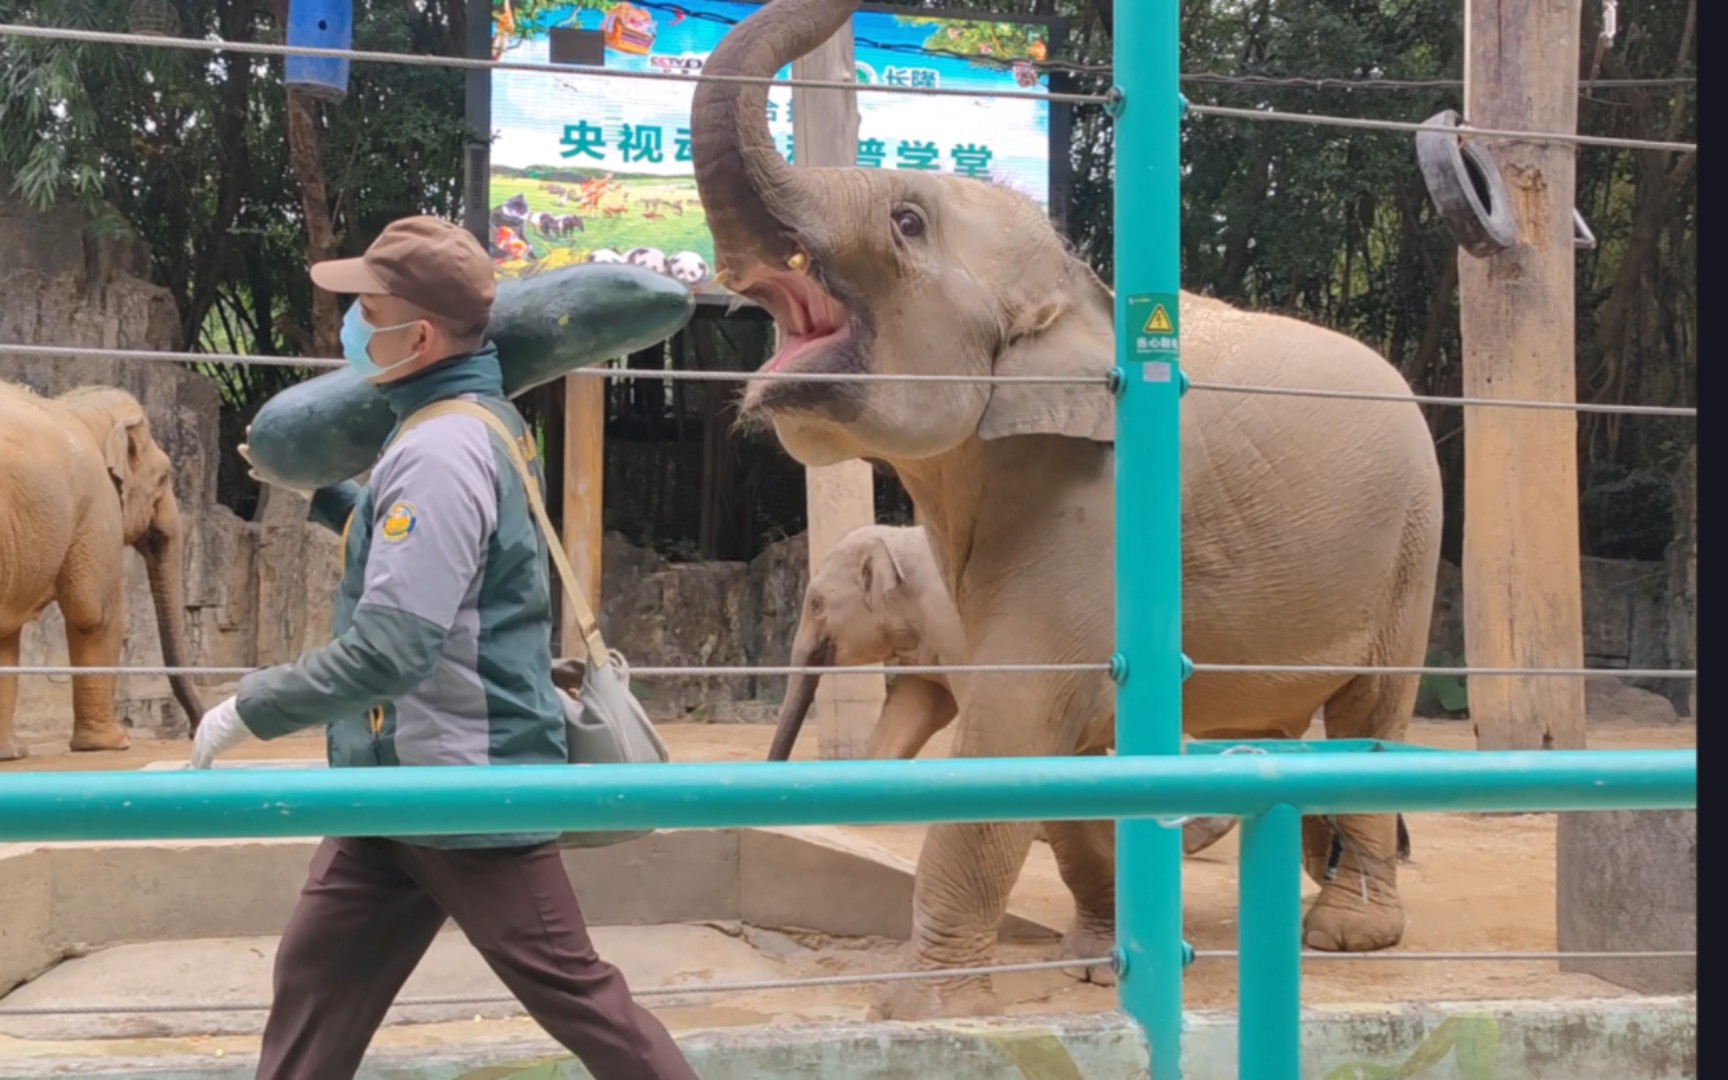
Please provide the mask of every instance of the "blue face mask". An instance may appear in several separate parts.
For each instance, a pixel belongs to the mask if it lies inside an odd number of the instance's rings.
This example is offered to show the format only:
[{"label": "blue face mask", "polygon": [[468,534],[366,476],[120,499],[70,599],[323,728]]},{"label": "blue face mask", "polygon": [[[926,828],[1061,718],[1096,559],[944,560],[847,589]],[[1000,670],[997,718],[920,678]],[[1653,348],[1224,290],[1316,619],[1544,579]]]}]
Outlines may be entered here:
[{"label": "blue face mask", "polygon": [[345,358],[351,367],[368,380],[384,375],[414,360],[412,355],[386,367],[379,366],[370,358],[369,347],[374,334],[402,329],[415,324],[416,320],[390,327],[374,328],[366,320],[361,310],[360,304],[357,299],[349,307],[345,315],[341,336]]}]

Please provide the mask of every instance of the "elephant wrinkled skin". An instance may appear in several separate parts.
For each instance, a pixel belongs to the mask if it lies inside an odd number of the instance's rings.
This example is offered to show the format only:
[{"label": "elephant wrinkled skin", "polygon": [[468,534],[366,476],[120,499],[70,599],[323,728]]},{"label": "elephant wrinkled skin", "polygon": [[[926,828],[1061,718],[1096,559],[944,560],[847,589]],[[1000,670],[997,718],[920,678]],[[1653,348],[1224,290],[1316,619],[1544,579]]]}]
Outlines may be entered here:
[{"label": "elephant wrinkled skin", "polygon": [[[789,166],[768,134],[763,84],[702,82],[691,112],[694,168],[726,283],[773,314],[781,345],[764,372],[1105,376],[1114,365],[1114,297],[1083,262],[1071,256],[1035,202],[987,181],[919,171]],[[1441,517],[1440,477],[1432,437],[1414,401],[1359,401],[1195,390],[1182,405],[1183,650],[1197,663],[1418,666],[1423,662],[1438,560]],[[1114,652],[1114,402],[1103,385],[756,381],[747,384],[744,415],[768,422],[792,457],[812,467],[860,457],[887,462],[911,495],[962,623],[970,664],[1099,663]],[[1411,395],[1406,381],[1373,349],[1326,328],[1181,294],[1183,366],[1197,381]],[[1322,707],[1328,737],[1401,739],[1414,706],[1416,677],[1199,673],[1184,685],[1183,729],[1195,738],[1299,738]],[[1031,822],[933,825],[916,868],[911,954],[923,969],[984,965],[1035,828]],[[1024,672],[973,676],[957,689],[954,754],[958,757],[1103,753],[1114,745],[1114,691],[1107,675]],[[1304,943],[1323,950],[1379,950],[1399,942],[1405,922],[1396,884],[1394,816],[1339,816],[1340,861],[1328,869],[1334,832],[1318,818],[1304,822],[1304,867],[1322,888],[1304,918]],[[767,77],[823,42],[851,16],[856,0],[773,0],[732,30],[705,64],[705,75]],[[1114,945],[1114,848],[1111,824],[1047,822],[1044,827],[1077,910],[1067,949],[1096,957]],[[873,1010],[886,1019],[997,1012],[987,978],[957,978],[896,987]]]},{"label": "elephant wrinkled skin", "polygon": [[[63,614],[72,666],[113,667],[120,663],[124,628],[124,546],[136,548],[146,566],[165,665],[186,666],[180,514],[172,489],[171,462],[152,438],[144,411],[130,394],[108,387],[80,387],[55,398],[41,398],[25,387],[0,382],[0,667],[18,665],[22,629],[56,601]],[[115,714],[115,675],[88,675],[73,678],[73,731],[69,746],[76,751],[126,749],[130,739]],[[13,730],[18,676],[0,675],[0,761],[25,756]],[[189,676],[170,676],[171,687],[195,729],[204,711]]]}]

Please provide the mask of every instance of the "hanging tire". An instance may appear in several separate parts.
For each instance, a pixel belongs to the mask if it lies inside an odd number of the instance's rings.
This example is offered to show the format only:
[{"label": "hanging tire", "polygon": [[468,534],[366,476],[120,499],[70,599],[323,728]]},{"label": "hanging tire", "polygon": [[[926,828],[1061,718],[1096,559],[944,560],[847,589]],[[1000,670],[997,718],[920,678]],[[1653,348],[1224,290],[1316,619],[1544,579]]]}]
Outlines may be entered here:
[{"label": "hanging tire", "polygon": [[1509,198],[1500,170],[1479,141],[1464,141],[1457,130],[1460,118],[1454,110],[1444,110],[1425,123],[1445,126],[1453,131],[1424,130],[1415,135],[1418,161],[1428,192],[1445,223],[1463,250],[1480,259],[1507,250],[1516,242],[1516,229]]}]

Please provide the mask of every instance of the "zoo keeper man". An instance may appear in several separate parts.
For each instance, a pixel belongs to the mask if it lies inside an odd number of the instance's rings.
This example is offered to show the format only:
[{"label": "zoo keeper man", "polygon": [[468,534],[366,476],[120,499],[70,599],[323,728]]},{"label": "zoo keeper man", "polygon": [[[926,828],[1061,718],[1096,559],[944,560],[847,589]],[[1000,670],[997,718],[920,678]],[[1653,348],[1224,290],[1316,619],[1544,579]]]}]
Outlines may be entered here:
[{"label": "zoo keeper man", "polygon": [[[334,528],[345,521],[344,575],[337,598],[333,641],[289,663],[251,674],[201,721],[191,757],[197,769],[250,736],[266,740],[325,723],[330,767],[557,764],[567,762],[563,714],[551,677],[551,610],[548,556],[508,453],[478,418],[456,414],[431,419],[388,447],[363,488],[350,482],[316,493],[313,517]],[[621,973],[596,954],[553,833],[408,838],[327,838],[321,843],[275,959],[274,990],[257,1076],[271,1080],[351,1079],[394,998],[449,917],[538,1023],[584,1063],[597,1080],[694,1080],[695,1074],[660,1021],[634,1001]],[[310,272],[318,288],[358,297],[347,311],[341,337],[346,361],[384,393],[399,422],[430,403],[460,396],[485,405],[522,438],[529,429],[505,395],[498,356],[485,338],[495,291],[493,263],[471,234],[454,224],[423,215],[393,222],[360,258],[319,263]]]}]

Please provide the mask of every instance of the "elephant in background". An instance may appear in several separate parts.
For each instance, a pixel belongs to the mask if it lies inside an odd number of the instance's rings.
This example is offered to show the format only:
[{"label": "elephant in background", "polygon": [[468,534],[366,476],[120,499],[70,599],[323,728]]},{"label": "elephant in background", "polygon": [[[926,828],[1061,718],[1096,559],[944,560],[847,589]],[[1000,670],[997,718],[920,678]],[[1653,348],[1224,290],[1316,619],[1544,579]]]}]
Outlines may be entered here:
[{"label": "elephant in background", "polygon": [[[142,405],[126,391],[100,386],[80,387],[54,398],[41,397],[26,387],[0,382],[0,667],[19,665],[22,629],[56,601],[64,615],[71,665],[112,667],[120,664],[124,629],[125,545],[137,549],[146,566],[165,666],[186,666],[181,517],[173,491],[170,458],[153,440]],[[73,751],[124,750],[131,742],[115,713],[115,675],[74,676],[72,746]],[[18,676],[0,675],[0,761],[26,756],[13,728]],[[172,690],[195,729],[205,711],[189,676],[170,676]]]},{"label": "elephant in background", "polygon": [[[785,451],[807,467],[863,458],[887,463],[912,497],[962,624],[971,664],[1098,663],[1114,652],[1115,404],[1103,382],[1116,363],[1113,295],[1059,237],[1036,202],[997,183],[927,171],[789,166],[768,131],[763,83],[704,81],[694,95],[691,124],[695,176],[716,248],[717,277],[773,315],[780,344],[763,373],[1000,375],[1039,374],[1090,380],[1066,385],[750,380],[740,415],[772,428]],[[1332,330],[1182,292],[1179,299],[1184,369],[1198,381],[1277,388],[1363,391],[1395,398],[1384,401],[1193,391],[1181,409],[1183,649],[1195,662],[1316,666],[1422,665],[1439,556],[1442,490],[1433,438],[1404,378],[1375,350]],[[1322,708],[1327,737],[1402,739],[1415,703],[1416,676],[1201,671],[1184,684],[1182,722],[1187,735],[1206,739],[1299,738]],[[987,964],[1013,883],[1033,841],[1032,822],[933,824],[917,863],[910,962],[929,971]],[[956,689],[954,755],[995,757],[1100,753],[1115,746],[1114,687],[1106,674],[1023,672],[970,677]],[[1396,818],[1385,813],[1303,821],[1303,865],[1321,889],[1303,918],[1303,943],[1327,951],[1381,950],[1400,942],[1406,921],[1396,882]],[[705,64],[706,75],[767,78],[845,26],[857,0],[772,0],[730,31]],[[1098,956],[1115,945],[1114,834],[1108,821],[1043,824],[1076,910],[1067,955]],[[987,976],[953,976],[892,987],[871,1012],[891,1020],[1000,1011]]]}]

